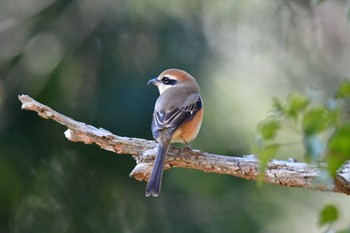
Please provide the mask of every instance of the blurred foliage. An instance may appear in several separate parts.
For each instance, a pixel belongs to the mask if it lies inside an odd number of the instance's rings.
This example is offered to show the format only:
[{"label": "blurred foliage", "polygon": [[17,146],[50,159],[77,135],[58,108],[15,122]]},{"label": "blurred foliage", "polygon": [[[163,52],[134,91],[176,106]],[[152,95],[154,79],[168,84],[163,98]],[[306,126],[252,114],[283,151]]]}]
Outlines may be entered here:
[{"label": "blurred foliage", "polygon": [[[144,193],[145,184],[127,177],[135,164],[131,156],[119,156],[92,146],[68,142],[63,135],[64,127],[44,120],[32,113],[21,111],[17,95],[28,94],[51,107],[82,122],[105,128],[119,135],[151,139],[150,120],[158,90],[145,86],[148,80],[156,76],[164,69],[173,67],[184,69],[196,77],[201,87],[204,101],[205,116],[201,132],[192,147],[215,153],[239,155],[250,153],[249,146],[256,125],[266,114],[270,99],[275,96],[274,113],[290,114],[291,122],[286,126],[278,116],[273,116],[259,125],[261,133],[259,143],[266,148],[265,162],[276,152],[283,149],[280,143],[272,143],[286,127],[292,132],[306,136],[298,143],[307,145],[306,157],[321,162],[327,148],[335,158],[346,156],[348,148],[342,142],[348,129],[344,121],[348,117],[338,110],[348,104],[349,87],[345,84],[327,104],[315,104],[311,97],[298,94],[290,94],[286,104],[279,100],[288,93],[303,93],[311,87],[333,93],[341,78],[349,74],[350,46],[346,24],[346,1],[309,1],[291,0],[263,2],[254,0],[244,1],[195,1],[57,0],[2,0],[0,7],[0,232],[266,232],[319,232],[314,221],[317,212],[324,203],[336,202],[338,206],[346,206],[350,201],[341,195],[269,186],[256,187],[255,183],[230,177],[180,169],[165,171],[162,194],[157,199],[145,198]],[[350,212],[346,208],[339,212],[339,221],[333,224],[343,229]],[[330,137],[333,145],[326,148],[321,147]],[[293,149],[290,154],[295,155],[299,150]],[[326,131],[334,126],[335,132]]]},{"label": "blurred foliage", "polygon": [[339,87],[334,96],[327,99],[322,104],[321,99],[313,98],[299,94],[290,94],[284,105],[279,99],[275,98],[273,102],[273,108],[269,117],[259,124],[257,132],[255,149],[260,155],[263,168],[268,160],[275,156],[279,148],[284,145],[290,145],[290,143],[279,143],[277,136],[281,130],[288,130],[300,135],[301,141],[304,147],[304,157],[307,162],[318,162],[327,161],[329,174],[334,177],[337,171],[343,163],[350,159],[350,133],[349,118],[350,110],[348,105],[350,94],[350,81],[346,79]]},{"label": "blurred foliage", "polygon": [[[301,142],[304,147],[304,157],[307,162],[327,162],[328,167],[329,177],[334,177],[341,166],[350,159],[350,132],[349,117],[350,111],[349,107],[350,87],[350,80],[345,80],[338,88],[334,96],[327,99],[322,103],[319,99],[294,93],[289,95],[285,104],[275,97],[273,101],[273,108],[270,116],[258,125],[256,141],[254,148],[260,157],[261,169],[264,170],[269,160],[276,156],[277,151],[283,146],[289,146],[289,142],[277,142],[278,136],[280,130],[291,130],[295,133],[300,134]],[[319,223],[321,226],[327,224],[332,223],[338,219],[338,211],[336,207],[332,205],[326,205],[320,213]]]},{"label": "blurred foliage", "polygon": [[319,226],[322,226],[326,225],[327,227],[327,229],[323,232],[328,233],[334,232],[337,233],[348,233],[350,232],[350,228],[348,228],[341,230],[336,231],[332,230],[332,227],[334,223],[335,222],[339,219],[339,215],[338,208],[335,206],[331,204],[326,204],[320,212],[318,222],[319,222]]},{"label": "blurred foliage", "polygon": [[333,205],[327,205],[321,210],[319,218],[319,225],[321,226],[325,224],[332,223],[338,219],[339,218],[339,214],[337,208]]}]

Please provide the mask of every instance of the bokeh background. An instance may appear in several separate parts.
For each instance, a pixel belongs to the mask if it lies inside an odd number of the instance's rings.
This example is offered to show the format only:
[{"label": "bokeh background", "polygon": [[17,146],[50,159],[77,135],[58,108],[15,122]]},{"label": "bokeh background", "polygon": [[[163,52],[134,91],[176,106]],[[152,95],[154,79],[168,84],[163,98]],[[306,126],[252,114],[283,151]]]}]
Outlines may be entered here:
[{"label": "bokeh background", "polygon": [[[136,181],[128,176],[136,163],[129,155],[118,155],[100,149],[96,146],[70,142],[62,135],[66,128],[51,121],[45,121],[33,113],[20,110],[19,94],[26,94],[77,120],[107,129],[118,135],[152,139],[150,128],[151,115],[158,93],[156,89],[145,84],[167,67],[184,69],[196,77],[201,87],[206,110],[201,132],[192,147],[213,153],[239,156],[251,153],[250,149],[257,123],[268,115],[272,97],[277,96],[284,99],[290,92],[311,93],[326,97],[334,92],[341,81],[350,75],[350,35],[347,17],[347,1],[327,0],[317,6],[314,1],[288,0],[261,1],[255,0],[237,1],[221,0],[217,1],[101,0],[1,0],[0,5],[0,232],[48,232],[52,233],[75,232],[266,232],[324,232],[317,224],[318,213],[326,203],[334,203],[340,210],[340,219],[333,229],[342,229],[350,225],[350,199],[344,195],[266,185],[260,186],[253,182],[232,177],[182,169],[172,169],[165,172],[161,195],[157,198],[145,198],[144,193],[146,183]],[[302,160],[303,152],[297,147],[289,147],[277,158],[282,159],[293,157]]]}]

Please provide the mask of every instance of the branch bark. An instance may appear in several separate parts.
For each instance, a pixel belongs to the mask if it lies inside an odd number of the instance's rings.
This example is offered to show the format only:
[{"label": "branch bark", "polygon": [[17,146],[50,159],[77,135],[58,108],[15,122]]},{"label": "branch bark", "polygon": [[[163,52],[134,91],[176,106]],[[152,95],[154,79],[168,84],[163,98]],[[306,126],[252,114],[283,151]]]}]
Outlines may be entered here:
[{"label": "branch bark", "polygon": [[[201,170],[207,172],[230,175],[250,180],[258,180],[262,178],[264,182],[278,185],[342,193],[350,195],[350,162],[346,163],[339,171],[333,183],[327,184],[318,181],[322,180],[320,177],[326,165],[322,163],[320,166],[293,161],[293,159],[286,161],[274,160],[268,163],[264,174],[260,176],[259,169],[259,161],[254,155],[250,155],[241,157],[217,155],[197,150],[192,151],[186,150],[171,146],[168,153],[165,164],[165,170],[174,167],[178,167]],[[133,156],[137,164],[129,175],[140,181],[148,179],[152,168],[157,148],[157,142],[138,138],[123,137],[115,135],[107,130],[76,121],[40,103],[26,95],[20,95],[19,99],[22,103],[22,109],[34,111],[40,116],[46,119],[51,119],[69,128],[64,133],[67,139],[73,142],[82,142],[86,144],[95,144],[106,150],[121,154],[128,154]]]}]

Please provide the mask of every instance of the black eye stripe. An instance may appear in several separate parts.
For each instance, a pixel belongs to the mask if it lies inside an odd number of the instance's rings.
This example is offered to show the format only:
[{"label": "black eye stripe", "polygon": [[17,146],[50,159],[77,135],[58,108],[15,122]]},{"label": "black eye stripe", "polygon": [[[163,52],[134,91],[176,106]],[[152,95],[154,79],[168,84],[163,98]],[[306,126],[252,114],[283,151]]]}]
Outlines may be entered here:
[{"label": "black eye stripe", "polygon": [[164,76],[161,80],[165,85],[175,85],[177,82],[177,80],[169,78],[169,77]]}]

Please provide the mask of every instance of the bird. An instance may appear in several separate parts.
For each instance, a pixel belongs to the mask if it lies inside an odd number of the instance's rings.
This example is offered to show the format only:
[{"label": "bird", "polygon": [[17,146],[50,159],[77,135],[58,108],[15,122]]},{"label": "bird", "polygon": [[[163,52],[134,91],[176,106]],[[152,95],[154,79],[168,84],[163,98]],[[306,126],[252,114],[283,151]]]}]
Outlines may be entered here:
[{"label": "bird", "polygon": [[187,148],[191,149],[190,144],[197,136],[200,129],[203,117],[203,101],[200,93],[200,89],[194,77],[185,71],[178,69],[167,69],[161,73],[158,77],[149,80],[148,85],[153,85],[157,87],[160,94],[155,104],[152,120],[151,128],[154,139],[158,142],[158,147],[156,157],[148,183],[146,187],[145,193],[147,197],[151,195],[155,197],[159,195],[161,187],[165,157],[169,149],[170,143],[184,143]]}]

